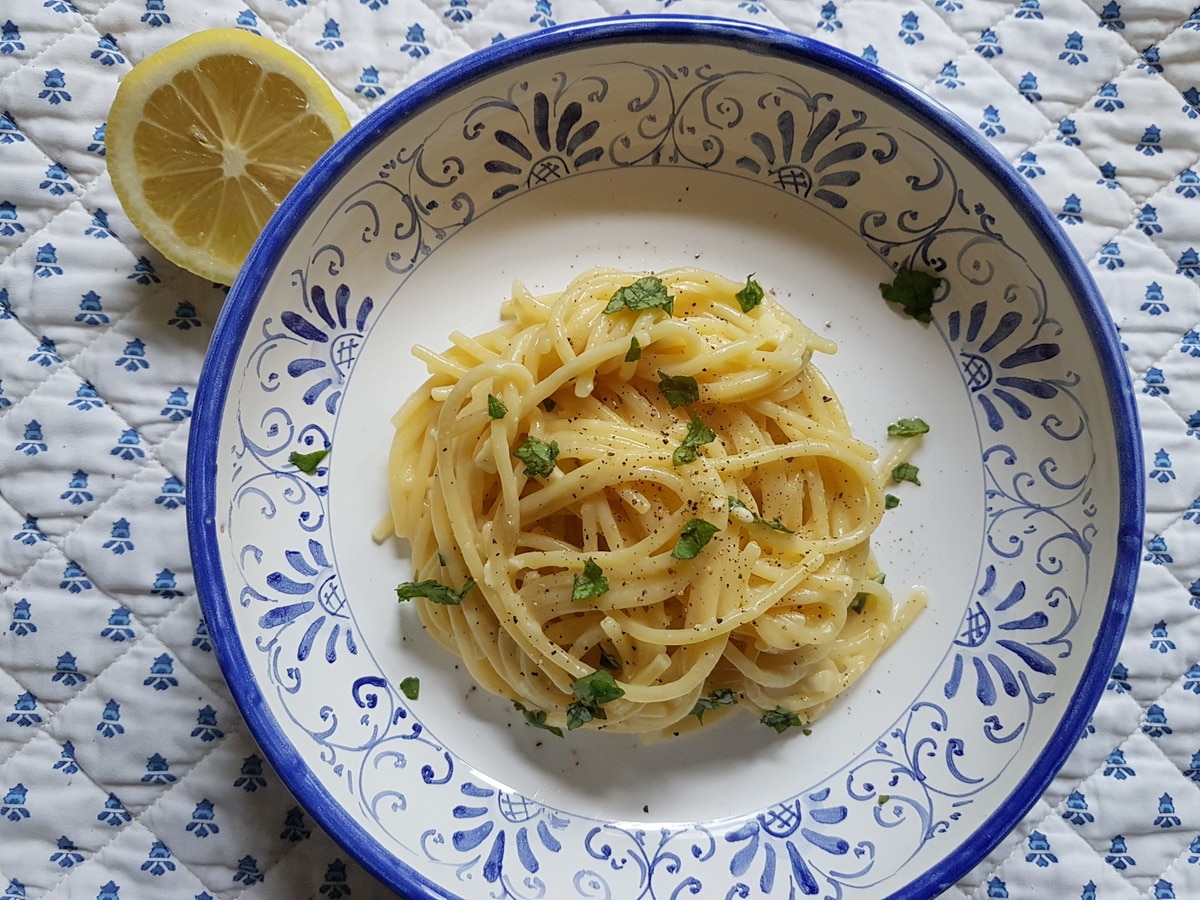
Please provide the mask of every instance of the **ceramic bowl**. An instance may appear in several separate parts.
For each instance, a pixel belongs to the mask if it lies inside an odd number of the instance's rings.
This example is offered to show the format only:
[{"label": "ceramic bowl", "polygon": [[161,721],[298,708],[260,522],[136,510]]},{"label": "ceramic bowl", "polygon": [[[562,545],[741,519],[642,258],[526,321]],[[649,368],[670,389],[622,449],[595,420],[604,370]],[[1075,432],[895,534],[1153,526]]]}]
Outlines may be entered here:
[{"label": "ceramic bowl", "polygon": [[[265,753],[310,814],[381,880],[411,898],[931,897],[975,865],[1041,795],[1081,734],[1111,670],[1130,606],[1140,544],[1142,460],[1130,385],[1113,326],[1083,264],[1039,199],[971,127],[881,69],[817,42],[761,27],[703,18],[630,16],[562,27],[492,45],[419,82],[374,111],[317,163],[271,220],[227,299],[202,376],[189,448],[189,521],[203,608],[233,694]],[[789,309],[840,346],[821,366],[843,399],[857,434],[875,443],[897,416],[922,416],[933,426],[918,455],[921,486],[907,485],[873,544],[895,592],[925,587],[930,607],[807,735],[777,733],[734,714],[681,738],[654,743],[589,731],[558,738],[525,726],[509,704],[477,689],[392,592],[411,572],[402,547],[370,539],[385,507],[391,414],[426,375],[411,346],[446,347],[450,332],[491,329],[515,278],[549,292],[596,264],[648,271],[695,264],[739,280],[751,273]],[[922,325],[879,296],[901,265],[943,278],[932,321]],[[290,457],[332,448],[311,474]],[[420,698],[407,700],[398,683],[419,676]]]}]

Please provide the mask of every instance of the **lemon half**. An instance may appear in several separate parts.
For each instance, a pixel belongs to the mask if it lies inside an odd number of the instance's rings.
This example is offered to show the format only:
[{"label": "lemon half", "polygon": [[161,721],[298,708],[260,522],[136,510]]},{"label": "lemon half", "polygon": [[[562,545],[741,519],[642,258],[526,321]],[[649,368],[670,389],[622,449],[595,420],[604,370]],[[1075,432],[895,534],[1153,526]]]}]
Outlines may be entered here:
[{"label": "lemon half", "polygon": [[167,258],[191,272],[221,284],[231,284],[257,236],[289,190],[350,125],[344,109],[320,75],[304,59],[268,39],[240,29],[212,29],[190,35],[139,62],[123,79],[112,104],[106,128],[106,160],[114,188],[132,224]]}]

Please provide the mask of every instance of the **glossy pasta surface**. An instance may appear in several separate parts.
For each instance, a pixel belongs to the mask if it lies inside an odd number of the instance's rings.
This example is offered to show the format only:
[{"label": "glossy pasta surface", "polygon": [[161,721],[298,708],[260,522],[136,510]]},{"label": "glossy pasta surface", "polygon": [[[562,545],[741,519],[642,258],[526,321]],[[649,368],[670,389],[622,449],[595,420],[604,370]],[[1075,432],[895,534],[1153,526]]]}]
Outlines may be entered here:
[{"label": "glossy pasta surface", "polygon": [[443,646],[462,659],[478,683],[552,728],[591,727],[658,737],[678,733],[739,705],[777,723],[808,724],[856,680],[912,617],[908,605],[898,610],[880,577],[869,547],[885,508],[875,449],[851,436],[844,409],[810,357],[836,349],[775,302],[721,276],[689,267],[652,275],[597,268],[578,277],[560,295],[534,296],[518,283],[496,330],[479,336],[451,335],[451,348],[439,353],[416,349],[432,374],[397,413],[389,468],[392,528],[411,545],[415,582],[444,585],[448,598],[416,597],[422,622]]}]

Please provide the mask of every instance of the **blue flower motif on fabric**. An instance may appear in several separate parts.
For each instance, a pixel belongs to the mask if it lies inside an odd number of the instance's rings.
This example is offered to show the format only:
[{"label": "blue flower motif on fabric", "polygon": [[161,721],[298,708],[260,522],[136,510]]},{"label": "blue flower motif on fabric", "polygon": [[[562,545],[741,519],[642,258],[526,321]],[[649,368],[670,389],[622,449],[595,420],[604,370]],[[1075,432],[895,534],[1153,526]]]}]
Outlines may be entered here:
[{"label": "blue flower motif on fabric", "polygon": [[91,142],[87,146],[86,151],[97,155],[104,158],[106,154],[105,142],[106,124],[102,123],[94,129]]},{"label": "blue flower motif on fabric", "polygon": [[42,724],[42,717],[38,711],[38,701],[32,693],[25,691],[18,695],[13,707],[13,712],[8,714],[5,721],[20,727],[32,727]]},{"label": "blue flower motif on fabric", "polygon": [[13,611],[9,627],[9,632],[16,636],[21,637],[36,633],[38,629],[32,618],[32,607],[27,598],[20,598],[14,604]]},{"label": "blue flower motif on fabric", "polygon": [[116,643],[120,643],[129,640],[133,640],[135,633],[131,625],[132,619],[131,611],[124,607],[117,607],[110,614],[106,625],[100,630],[100,636]]},{"label": "blue flower motif on fabric", "polygon": [[135,545],[131,537],[131,523],[123,517],[111,523],[110,539],[104,542],[103,549],[109,550],[115,555],[122,555],[135,549]]},{"label": "blue flower motif on fabric", "polygon": [[539,28],[548,28],[553,27],[557,24],[553,17],[552,5],[551,0],[535,0],[533,13],[528,20]]},{"label": "blue flower motif on fabric", "polygon": [[1072,825],[1081,826],[1094,822],[1095,816],[1091,813],[1085,796],[1079,790],[1073,790],[1067,798],[1064,804],[1063,818]]},{"label": "blue flower motif on fabric", "polygon": [[420,59],[430,53],[423,27],[419,23],[415,23],[407,29],[405,40],[400,49],[404,53],[415,59]]},{"label": "blue flower motif on fabric", "polygon": [[293,843],[309,839],[312,833],[311,829],[307,826],[303,810],[298,807],[294,807],[286,812],[284,826],[279,839]]},{"label": "blue flower motif on fabric", "polygon": [[109,793],[102,810],[97,816],[97,820],[112,827],[119,827],[132,821],[132,816],[115,794]]},{"label": "blue flower motif on fabric", "polygon": [[838,10],[836,4],[831,0],[826,0],[820,10],[820,17],[817,26],[819,30],[832,33],[843,28],[842,22],[838,19]]},{"label": "blue flower motif on fabric", "polygon": [[90,290],[81,296],[79,307],[80,311],[75,317],[75,322],[88,326],[104,325],[109,323],[109,316],[103,312],[102,297],[93,290]]},{"label": "blue flower motif on fabric", "polygon": [[25,233],[25,226],[20,224],[18,210],[15,204],[8,200],[0,201],[0,236],[10,237]]},{"label": "blue flower motif on fabric", "polygon": [[1161,535],[1156,535],[1147,542],[1146,548],[1147,552],[1143,557],[1143,561],[1150,562],[1157,565],[1161,565],[1173,563],[1174,559],[1169,550],[1169,546],[1165,538]]},{"label": "blue flower motif on fabric", "polygon": [[363,67],[359,81],[354,92],[369,100],[373,100],[384,95],[385,91],[380,85],[378,69],[373,66]]},{"label": "blue flower motif on fabric", "polygon": [[9,18],[0,27],[0,54],[10,54],[25,50],[25,44],[23,43],[19,27]]},{"label": "blue flower motif on fabric", "polygon": [[142,783],[158,785],[164,785],[171,784],[178,780],[178,776],[170,772],[169,761],[157,752],[147,759],[146,772],[141,779]]},{"label": "blue flower motif on fabric", "polygon": [[202,799],[194,809],[191,819],[184,829],[197,838],[204,838],[220,832],[220,828],[215,819],[215,812],[213,803],[207,799]]},{"label": "blue flower motif on fabric", "polygon": [[1136,865],[1136,861],[1129,853],[1125,837],[1121,834],[1111,837],[1109,850],[1104,857],[1104,861],[1119,871],[1122,871]]},{"label": "blue flower motif on fabric", "polygon": [[110,739],[125,733],[125,729],[120,721],[121,717],[120,704],[114,699],[109,699],[106,703],[102,713],[100,723],[96,726],[96,730],[102,737]]},{"label": "blue flower motif on fabric", "polygon": [[939,74],[935,80],[935,84],[946,88],[952,90],[962,86],[965,82],[960,79],[958,67],[953,60],[948,60],[943,66]]},{"label": "blue flower motif on fabric", "polygon": [[1179,827],[1182,822],[1181,818],[1176,812],[1174,800],[1170,794],[1163,792],[1158,801],[1158,813],[1154,819],[1153,826],[1161,828],[1172,828]]},{"label": "blue flower motif on fabric", "polygon": [[224,737],[224,733],[217,725],[217,712],[210,704],[198,710],[196,727],[191,730],[191,737],[198,738],[203,742],[212,742]]},{"label": "blue flower motif on fabric", "polygon": [[443,18],[453,23],[458,24],[470,21],[474,16],[469,7],[469,0],[449,0],[449,6],[443,14]]},{"label": "blue flower motif on fabric", "polygon": [[1152,124],[1146,127],[1141,139],[1135,146],[1136,150],[1147,156],[1152,156],[1164,153],[1163,152],[1161,129],[1156,125]]},{"label": "blue flower motif on fabric", "polygon": [[143,680],[143,685],[150,687],[157,691],[164,691],[179,685],[178,678],[174,676],[174,659],[168,654],[164,653],[155,658],[151,665],[149,676]]},{"label": "blue flower motif on fabric", "polygon": [[115,37],[110,33],[105,33],[97,40],[97,49],[91,52],[90,58],[107,67],[126,64],[126,59],[119,49]]},{"label": "blue flower motif on fabric", "polygon": [[0,800],[0,817],[14,823],[30,818],[30,813],[26,806],[28,790],[24,784],[18,782],[8,790]]},{"label": "blue flower motif on fabric", "polygon": [[345,43],[341,36],[339,23],[330,17],[325,23],[321,37],[314,44],[319,48],[328,51],[334,51],[343,47]]},{"label": "blue flower motif on fabric", "polygon": [[233,782],[233,786],[241,789],[248,793],[253,793],[267,786],[267,781],[263,775],[264,765],[263,760],[253,753],[251,756],[244,758],[239,775]]},{"label": "blue flower motif on fabric", "polygon": [[34,362],[43,367],[47,367],[61,363],[63,361],[61,357],[58,353],[55,341],[47,336],[43,336],[40,340],[37,349],[28,358],[29,362]]},{"label": "blue flower motif on fabric", "polygon": [[45,243],[37,249],[34,265],[34,276],[41,278],[47,278],[63,274],[63,268],[58,265],[57,249],[53,244]]},{"label": "blue flower motif on fabric", "polygon": [[171,851],[166,844],[159,840],[155,840],[152,844],[146,860],[141,866],[141,870],[153,876],[159,877],[176,870],[176,864],[173,860]]},{"label": "blue flower motif on fabric", "polygon": [[180,301],[173,316],[166,321],[168,325],[184,331],[200,327],[202,323],[193,304],[187,301]]},{"label": "blue flower motif on fabric", "polygon": [[1059,861],[1056,855],[1052,852],[1050,842],[1046,835],[1035,829],[1029,836],[1027,840],[1029,851],[1025,856],[1025,861],[1034,864],[1039,867],[1047,867]]},{"label": "blue flower motif on fabric", "polygon": [[1173,730],[1168,723],[1168,719],[1165,709],[1158,704],[1152,704],[1147,710],[1140,730],[1152,739],[1158,739],[1173,734]]},{"label": "blue flower motif on fabric", "polygon": [[0,111],[0,145],[25,142],[26,138],[21,132],[15,120],[8,110]]},{"label": "blue flower motif on fabric", "polygon": [[989,104],[983,111],[983,116],[982,120],[978,126],[979,130],[988,138],[993,138],[1006,133],[1006,127],[1001,124],[1001,118],[999,110],[994,106]]},{"label": "blue flower motif on fabric", "polygon": [[185,489],[183,483],[175,476],[168,476],[164,481],[159,496],[155,498],[155,504],[168,509],[180,508],[186,505]]},{"label": "blue flower motif on fabric", "polygon": [[256,858],[247,855],[238,860],[236,870],[233,876],[233,882],[243,884],[249,887],[261,882],[264,878],[264,873],[260,871]]},{"label": "blue flower motif on fabric", "polygon": [[1155,75],[1162,74],[1164,67],[1161,61],[1159,48],[1153,45],[1144,49],[1141,53],[1137,68],[1151,75]]},{"label": "blue flower motif on fabric", "polygon": [[155,28],[170,24],[171,20],[170,16],[166,11],[165,0],[146,0],[145,7],[145,13],[139,18],[142,23]]},{"label": "blue flower motif on fabric", "polygon": [[138,284],[143,286],[160,283],[161,279],[156,273],[153,265],[145,256],[141,256],[136,262],[132,273],[127,276],[127,280],[133,280]]},{"label": "blue flower motif on fabric", "polygon": [[1022,0],[1013,16],[1018,19],[1029,20],[1042,20],[1044,17],[1040,9],[1040,0]]},{"label": "blue flower motif on fabric", "polygon": [[87,676],[79,671],[76,657],[71,652],[65,652],[57,658],[55,666],[55,673],[52,677],[52,682],[61,684],[67,687],[71,687],[88,682]]},{"label": "blue flower motif on fabric", "polygon": [[1109,0],[1100,12],[1100,25],[1114,31],[1119,31],[1124,30],[1125,24],[1122,18],[1121,5],[1114,0]]},{"label": "blue flower motif on fabric", "polygon": [[981,33],[979,38],[974,48],[979,55],[986,59],[992,59],[1002,55],[1004,51],[999,42],[999,38],[992,28],[985,28]]},{"label": "blue flower motif on fabric", "polygon": [[257,15],[251,10],[247,8],[239,12],[235,21],[236,26],[255,34],[261,33],[258,29],[259,24]]},{"label": "blue flower motif on fabric", "polygon": [[62,835],[57,840],[57,850],[49,856],[49,861],[57,864],[60,868],[69,869],[85,861],[85,856],[69,837]]},{"label": "blue flower motif on fabric", "polygon": [[72,96],[66,89],[66,76],[59,68],[44,71],[43,88],[38,94],[38,98],[47,101],[51,106],[72,101]]},{"label": "blue flower motif on fabric", "polygon": [[181,597],[183,592],[177,589],[177,583],[175,573],[169,569],[165,568],[156,574],[150,592],[154,596],[169,600]]},{"label": "blue flower motif on fabric", "polygon": [[904,43],[910,46],[925,40],[925,35],[920,31],[919,18],[915,12],[908,11],[903,14],[900,25],[900,30],[897,35]]},{"label": "blue flower motif on fabric", "polygon": [[1076,194],[1072,193],[1064,199],[1061,211],[1057,215],[1058,220],[1065,225],[1077,225],[1083,223],[1082,208],[1082,201]]},{"label": "blue flower motif on fabric", "polygon": [[1088,62],[1089,58],[1084,51],[1084,38],[1082,34],[1072,31],[1064,42],[1064,49],[1059,55],[1058,60],[1067,62],[1070,66],[1077,66]]},{"label": "blue flower motif on fabric", "polygon": [[323,883],[320,889],[320,893],[329,900],[340,900],[351,895],[346,864],[340,860],[335,860],[329,864],[326,870]]}]

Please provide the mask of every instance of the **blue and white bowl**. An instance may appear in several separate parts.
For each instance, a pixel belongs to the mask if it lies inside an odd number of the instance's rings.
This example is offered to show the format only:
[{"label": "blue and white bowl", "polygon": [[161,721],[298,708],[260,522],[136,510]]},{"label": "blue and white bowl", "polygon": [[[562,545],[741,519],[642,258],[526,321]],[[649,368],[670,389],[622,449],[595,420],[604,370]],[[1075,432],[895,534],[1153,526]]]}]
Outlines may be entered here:
[{"label": "blue and white bowl", "polygon": [[[234,696],[267,756],[315,818],[376,876],[411,898],[929,897],[961,876],[1011,829],[1047,786],[1081,734],[1113,663],[1131,602],[1142,526],[1141,453],[1131,390],[1113,326],[1085,268],[1038,198],[970,127],[884,71],[821,44],[774,30],[711,19],[633,16],[556,28],[489,47],[415,85],[371,114],[310,171],[269,224],[228,297],[204,370],[189,447],[189,522],[204,610]],[[874,546],[895,593],[923,584],[931,606],[809,735],[781,735],[734,714],[679,740],[644,745],[623,736],[573,732],[564,741],[524,726],[508,704],[478,690],[392,593],[411,572],[400,548],[372,543],[371,528],[385,515],[389,417],[426,374],[409,352],[415,342],[442,349],[450,332],[491,329],[515,278],[549,292],[595,264],[658,270],[692,263],[739,279],[751,272],[804,321],[839,342],[839,354],[822,362],[862,438],[880,444],[887,421],[920,415],[933,425],[918,456],[922,486],[905,485]],[[924,326],[882,301],[878,288],[900,264],[937,272],[948,286]],[[289,462],[289,454],[333,448],[311,476]],[[407,701],[397,685],[409,675],[421,678],[420,699]]]}]

